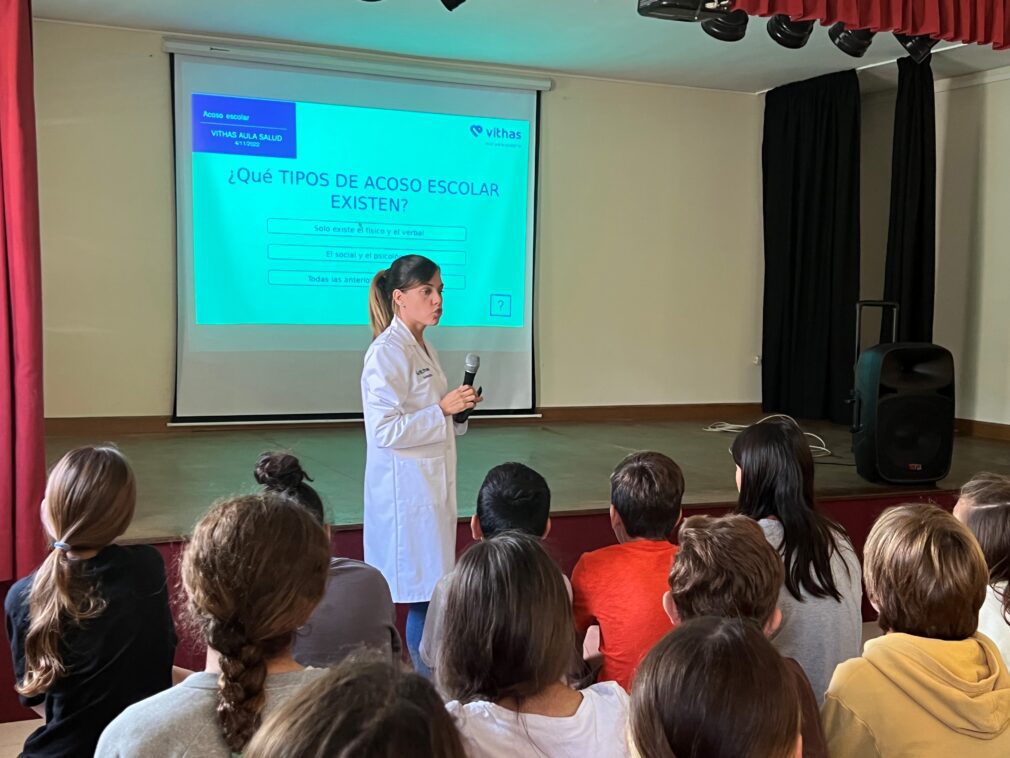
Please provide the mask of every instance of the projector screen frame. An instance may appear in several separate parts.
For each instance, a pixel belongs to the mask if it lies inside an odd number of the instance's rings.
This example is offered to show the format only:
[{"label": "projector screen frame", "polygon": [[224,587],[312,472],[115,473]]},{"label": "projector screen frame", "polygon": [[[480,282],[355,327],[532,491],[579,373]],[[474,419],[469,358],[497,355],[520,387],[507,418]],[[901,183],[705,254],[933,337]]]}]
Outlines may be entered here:
[{"label": "projector screen frame", "polygon": [[[537,327],[536,310],[537,268],[539,241],[541,94],[553,87],[550,79],[523,78],[515,76],[501,76],[459,67],[454,75],[444,76],[445,69],[440,69],[437,76],[404,76],[402,66],[392,69],[379,60],[372,66],[308,65],[303,58],[287,61],[269,56],[269,60],[248,53],[233,55],[232,51],[210,45],[206,54],[199,53],[199,47],[179,50],[179,41],[165,39],[164,47],[168,55],[172,116],[173,156],[175,155],[179,125],[176,110],[176,75],[175,54],[180,53],[194,57],[224,58],[255,63],[291,67],[318,68],[340,72],[413,79],[441,83],[454,83],[483,87],[501,87],[532,90],[535,97],[535,109],[532,121],[533,130],[532,197],[530,207],[532,214],[529,286],[528,295],[530,303],[530,406],[521,408],[476,410],[471,417],[494,419],[520,419],[539,418],[537,399]],[[178,410],[180,345],[184,325],[179,313],[180,293],[179,261],[174,270],[175,280],[176,334],[172,411],[168,426],[235,425],[302,423],[310,424],[349,423],[362,421],[362,412],[341,412],[180,415]],[[174,157],[172,168],[174,197],[173,203],[176,216],[175,247],[177,258],[180,251],[180,225],[178,157]],[[455,378],[449,377],[449,387],[455,386]],[[314,59],[331,59],[324,56],[309,56]],[[278,54],[290,56],[288,52],[281,50]]]}]

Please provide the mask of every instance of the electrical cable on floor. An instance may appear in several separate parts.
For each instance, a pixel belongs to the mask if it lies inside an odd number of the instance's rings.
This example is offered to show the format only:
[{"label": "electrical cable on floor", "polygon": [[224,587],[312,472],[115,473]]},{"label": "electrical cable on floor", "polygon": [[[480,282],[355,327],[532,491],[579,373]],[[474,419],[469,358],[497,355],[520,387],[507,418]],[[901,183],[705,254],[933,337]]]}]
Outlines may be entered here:
[{"label": "electrical cable on floor", "polygon": [[[824,439],[813,433],[804,431],[803,434],[817,444],[809,444],[813,458],[834,457],[834,453],[828,447]],[[703,431],[738,434],[754,424],[736,424],[719,421],[704,427]],[[776,418],[784,418],[796,424],[797,428],[801,428],[796,420],[785,414],[773,414],[759,420],[757,424]],[[838,462],[833,465],[856,465]]]}]

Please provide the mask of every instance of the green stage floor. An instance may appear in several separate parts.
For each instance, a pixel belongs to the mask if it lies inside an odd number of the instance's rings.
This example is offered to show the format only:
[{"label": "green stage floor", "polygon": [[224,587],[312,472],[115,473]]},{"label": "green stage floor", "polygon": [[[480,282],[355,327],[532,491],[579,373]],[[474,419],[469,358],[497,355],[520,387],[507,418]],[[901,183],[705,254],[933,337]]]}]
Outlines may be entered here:
[{"label": "green stage floor", "polygon": [[[362,491],[365,445],[360,425],[312,429],[234,430],[191,432],[167,431],[162,434],[124,435],[114,439],[134,464],[138,480],[139,499],[136,517],[126,538],[154,542],[186,534],[216,497],[255,490],[252,469],[259,454],[268,450],[289,450],[298,456],[326,502],[330,521],[339,526],[358,525],[362,520]],[[474,421],[468,434],[458,440],[458,498],[461,517],[472,514],[477,490],[488,468],[506,461],[521,461],[543,473],[553,492],[553,510],[560,513],[605,508],[609,503],[609,473],[626,454],[639,450],[657,450],[672,456],[686,472],[686,504],[729,502],[735,499],[734,466],[728,451],[732,434],[703,432],[703,422],[514,424]],[[851,463],[850,438],[846,427],[817,422],[802,425],[823,437],[836,456],[817,460],[817,492],[822,497],[882,494],[902,489],[877,485],[861,480]],[[1010,473],[1010,443],[968,438],[956,440],[952,474],[938,486],[942,489],[957,488],[976,471],[987,469]],[[69,448],[99,440],[54,436],[47,440],[47,459],[52,463]]]}]

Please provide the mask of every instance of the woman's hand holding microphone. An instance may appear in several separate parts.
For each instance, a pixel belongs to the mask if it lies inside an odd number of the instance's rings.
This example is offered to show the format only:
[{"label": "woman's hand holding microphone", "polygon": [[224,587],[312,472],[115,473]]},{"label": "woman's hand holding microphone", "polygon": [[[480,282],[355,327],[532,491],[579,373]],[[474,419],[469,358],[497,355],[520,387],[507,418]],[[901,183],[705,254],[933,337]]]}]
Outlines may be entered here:
[{"label": "woman's hand holding microphone", "polygon": [[464,411],[472,409],[480,402],[484,399],[476,392],[472,386],[466,385],[463,385],[451,391],[439,401],[439,406],[445,416],[451,416]]}]

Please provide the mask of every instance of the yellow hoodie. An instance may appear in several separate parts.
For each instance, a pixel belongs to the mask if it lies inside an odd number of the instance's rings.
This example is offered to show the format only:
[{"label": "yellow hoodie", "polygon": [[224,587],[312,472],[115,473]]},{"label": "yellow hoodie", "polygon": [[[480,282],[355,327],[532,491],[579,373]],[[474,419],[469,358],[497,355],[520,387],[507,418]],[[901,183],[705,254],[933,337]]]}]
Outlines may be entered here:
[{"label": "yellow hoodie", "polygon": [[862,656],[839,664],[832,678],[821,711],[829,753],[834,758],[928,758],[932,756],[962,758],[1010,758],[1010,673],[993,642],[980,633],[961,641],[946,641],[897,633],[891,633],[867,642]]}]

